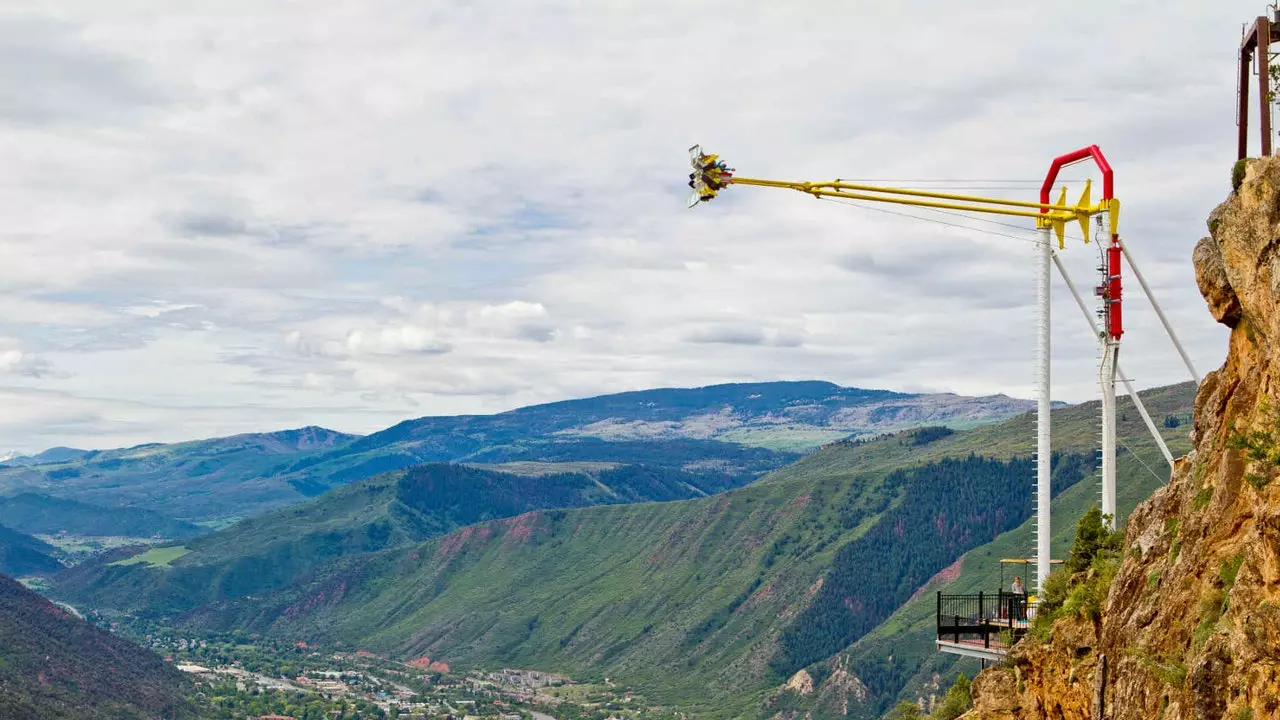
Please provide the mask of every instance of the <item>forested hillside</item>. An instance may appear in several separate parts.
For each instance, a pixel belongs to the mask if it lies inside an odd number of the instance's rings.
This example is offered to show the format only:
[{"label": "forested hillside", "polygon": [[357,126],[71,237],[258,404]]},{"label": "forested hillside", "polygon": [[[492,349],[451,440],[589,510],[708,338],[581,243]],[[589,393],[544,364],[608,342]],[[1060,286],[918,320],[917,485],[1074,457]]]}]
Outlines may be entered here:
[{"label": "forested hillside", "polygon": [[41,540],[0,525],[0,573],[17,577],[32,575],[47,576],[62,570],[64,566],[54,557],[55,549]]},{"label": "forested hillside", "polygon": [[[839,651],[877,626],[941,569],[971,548],[991,542],[1032,515],[1032,495],[1026,491],[1028,478],[1034,476],[1034,464],[1029,457],[1000,462],[973,455],[964,459],[947,459],[916,469],[895,471],[886,478],[886,484],[903,487],[901,503],[889,511],[866,534],[842,547],[833,559],[823,585],[809,605],[783,635],[780,650],[773,660],[773,669],[785,676]],[[1093,459],[1086,455],[1054,456],[1053,495],[1080,482],[1093,468]]]},{"label": "forested hillside", "polygon": [[9,578],[0,575],[0,718],[11,720],[141,720],[162,717],[175,720],[196,716],[192,708],[183,697],[187,682],[156,655],[74,617]]},{"label": "forested hillside", "polygon": [[10,497],[0,497],[0,524],[28,534],[40,534],[53,535],[61,532],[80,536],[109,536],[183,538],[201,534],[205,530],[192,524],[164,517],[152,511],[135,507],[106,507],[31,493],[23,493]]},{"label": "forested hillside", "polygon": [[[858,720],[876,720],[900,700],[922,703],[927,708],[931,699],[945,693],[959,670],[972,677],[979,669],[977,660],[964,660],[934,650],[935,591],[959,593],[995,592],[1001,580],[1000,557],[1025,557],[1034,546],[1034,519],[1029,519],[992,542],[975,548],[925,586],[928,592],[920,592],[870,632],[841,652],[807,668],[816,683],[813,694],[781,693],[771,706],[814,711],[817,716],[840,715],[836,708],[846,708]],[[1120,398],[1119,439],[1125,444],[1117,460],[1117,496],[1122,521],[1140,501],[1167,482],[1167,465],[1129,402]],[[1161,425],[1162,434],[1175,455],[1189,450],[1186,420],[1195,388],[1185,383],[1142,393],[1145,402]],[[1060,493],[1052,502],[1053,554],[1063,558],[1074,538],[1076,520],[1098,500],[1097,474]],[[1069,434],[1084,429],[1065,421],[1095,417],[1098,404],[1090,404],[1054,416],[1056,433]],[[850,691],[850,677],[858,680],[854,688],[865,692],[863,698]],[[1005,583],[1010,583],[1010,575],[1018,570],[1006,569]]]},{"label": "forested hillside", "polygon": [[1029,402],[1001,396],[975,398],[944,394],[919,395],[838,386],[830,383],[812,381],[732,384],[686,389],[669,388],[631,392],[532,406],[490,416],[429,417],[406,421],[322,456],[303,460],[290,467],[292,480],[317,490],[371,474],[423,462],[596,461],[640,462],[677,466],[689,463],[711,464],[737,475],[771,469],[769,450],[793,452],[812,449],[824,442],[860,435],[934,424],[951,424],[961,428],[998,421],[1030,409]]}]

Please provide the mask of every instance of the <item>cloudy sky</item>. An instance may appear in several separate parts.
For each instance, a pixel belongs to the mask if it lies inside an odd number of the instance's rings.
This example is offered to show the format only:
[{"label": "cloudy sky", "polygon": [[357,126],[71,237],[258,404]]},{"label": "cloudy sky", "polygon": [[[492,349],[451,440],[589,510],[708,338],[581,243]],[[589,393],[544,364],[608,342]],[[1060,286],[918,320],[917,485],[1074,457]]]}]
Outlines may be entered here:
[{"label": "cloudy sky", "polygon": [[[747,175],[793,179],[884,179],[1032,199],[1051,157],[1096,142],[1115,166],[1124,235],[1203,373],[1221,364],[1226,340],[1196,292],[1190,254],[1210,209],[1225,197],[1234,154],[1235,56],[1242,21],[1263,10],[1263,2],[1050,3],[668,2],[150,2],[115,0],[0,9],[0,452],[57,446],[106,447],[316,424],[363,433],[418,415],[501,411],[524,404],[631,389],[773,379],[820,379],[864,387],[1030,396],[1033,352],[1033,247],[1028,230],[906,209],[962,228],[772,190],[736,187],[714,203],[686,211],[687,146],[699,141]],[[1078,310],[1055,279],[1054,396],[1070,402],[1096,396],[1095,347]],[[1186,380],[1188,376],[1132,282],[1122,363],[1141,387]],[[1079,285],[1091,286],[1096,247],[1073,240],[1065,255]],[[1079,182],[1092,170],[1079,165],[1062,178]]]}]

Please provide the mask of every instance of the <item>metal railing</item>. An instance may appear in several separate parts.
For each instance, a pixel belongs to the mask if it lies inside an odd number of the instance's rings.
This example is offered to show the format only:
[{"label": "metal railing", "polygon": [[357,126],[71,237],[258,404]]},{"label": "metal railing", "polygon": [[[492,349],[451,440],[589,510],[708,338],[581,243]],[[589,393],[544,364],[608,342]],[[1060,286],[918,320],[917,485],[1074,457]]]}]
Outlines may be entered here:
[{"label": "metal railing", "polygon": [[974,594],[949,594],[937,593],[936,625],[938,639],[959,643],[963,640],[981,639],[983,648],[991,649],[993,638],[998,649],[1006,644],[1001,641],[1001,633],[1008,631],[1010,641],[1014,642],[1027,632],[1030,621],[1034,619],[1036,603],[1028,601],[1027,595],[1007,592],[1002,590],[994,594],[981,592]]}]

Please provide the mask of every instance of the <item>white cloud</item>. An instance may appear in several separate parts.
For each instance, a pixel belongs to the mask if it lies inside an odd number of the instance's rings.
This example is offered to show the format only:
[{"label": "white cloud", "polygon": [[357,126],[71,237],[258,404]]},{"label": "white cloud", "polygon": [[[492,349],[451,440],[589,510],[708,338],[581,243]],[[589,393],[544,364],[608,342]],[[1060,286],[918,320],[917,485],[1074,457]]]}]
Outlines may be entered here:
[{"label": "white cloud", "polygon": [[0,375],[8,374],[28,376],[34,378],[57,377],[52,365],[48,360],[35,355],[17,350],[10,349],[8,350],[0,350]]},{"label": "white cloud", "polygon": [[[316,423],[365,432],[411,414],[489,411],[594,392],[723,381],[818,378],[854,385],[1027,395],[1031,386],[1031,257],[1028,243],[769,190],[733,188],[715,203],[685,212],[685,147],[702,141],[747,175],[794,178],[998,179],[966,185],[976,191],[1032,197],[1050,157],[1091,142],[1100,144],[1115,166],[1126,237],[1203,372],[1221,361],[1225,345],[1196,291],[1189,257],[1208,210],[1223,198],[1234,149],[1234,62],[1240,22],[1258,11],[1243,1],[1162,6],[1113,3],[1058,8],[1003,0],[983,4],[649,3],[452,4],[429,2],[266,4],[244,1],[215,6],[85,2],[0,12],[0,217],[0,332],[21,356],[4,375],[8,443],[29,451],[57,443],[96,446]],[[1059,286],[1055,306],[1055,396],[1079,401],[1094,395],[1094,352],[1083,323]],[[1185,374],[1137,292],[1131,290],[1124,364],[1143,386],[1182,380]],[[1065,256],[1079,284],[1092,284],[1093,248],[1073,243]],[[1022,236],[1019,230],[903,208],[906,213]],[[1106,12],[1106,24],[1081,24],[1078,17]]]}]

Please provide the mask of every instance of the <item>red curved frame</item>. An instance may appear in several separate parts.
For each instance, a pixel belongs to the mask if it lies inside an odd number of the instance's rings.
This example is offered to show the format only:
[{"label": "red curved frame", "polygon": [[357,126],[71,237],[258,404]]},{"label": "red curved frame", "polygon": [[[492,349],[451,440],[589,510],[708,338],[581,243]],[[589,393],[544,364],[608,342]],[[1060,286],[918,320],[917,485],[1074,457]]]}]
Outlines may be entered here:
[{"label": "red curved frame", "polygon": [[[1097,145],[1091,145],[1054,159],[1042,185],[1040,193],[1040,202],[1047,205],[1051,203],[1050,196],[1053,185],[1061,169],[1067,166],[1086,159],[1092,158],[1102,174],[1102,201],[1114,200],[1114,181],[1112,168]],[[1112,233],[1107,259],[1108,275],[1106,286],[1106,295],[1109,308],[1109,322],[1108,333],[1113,340],[1119,340],[1123,333],[1121,292],[1121,247],[1118,234]],[[1041,213],[1047,213],[1047,208],[1042,208]]]},{"label": "red curved frame", "polygon": [[1097,145],[1092,145],[1061,156],[1054,159],[1042,185],[1040,195],[1040,203],[1049,204],[1052,187],[1061,169],[1067,166],[1091,157],[1095,162],[1102,174],[1103,179],[1102,200],[1107,201],[1113,199],[1114,185],[1112,168]]}]

